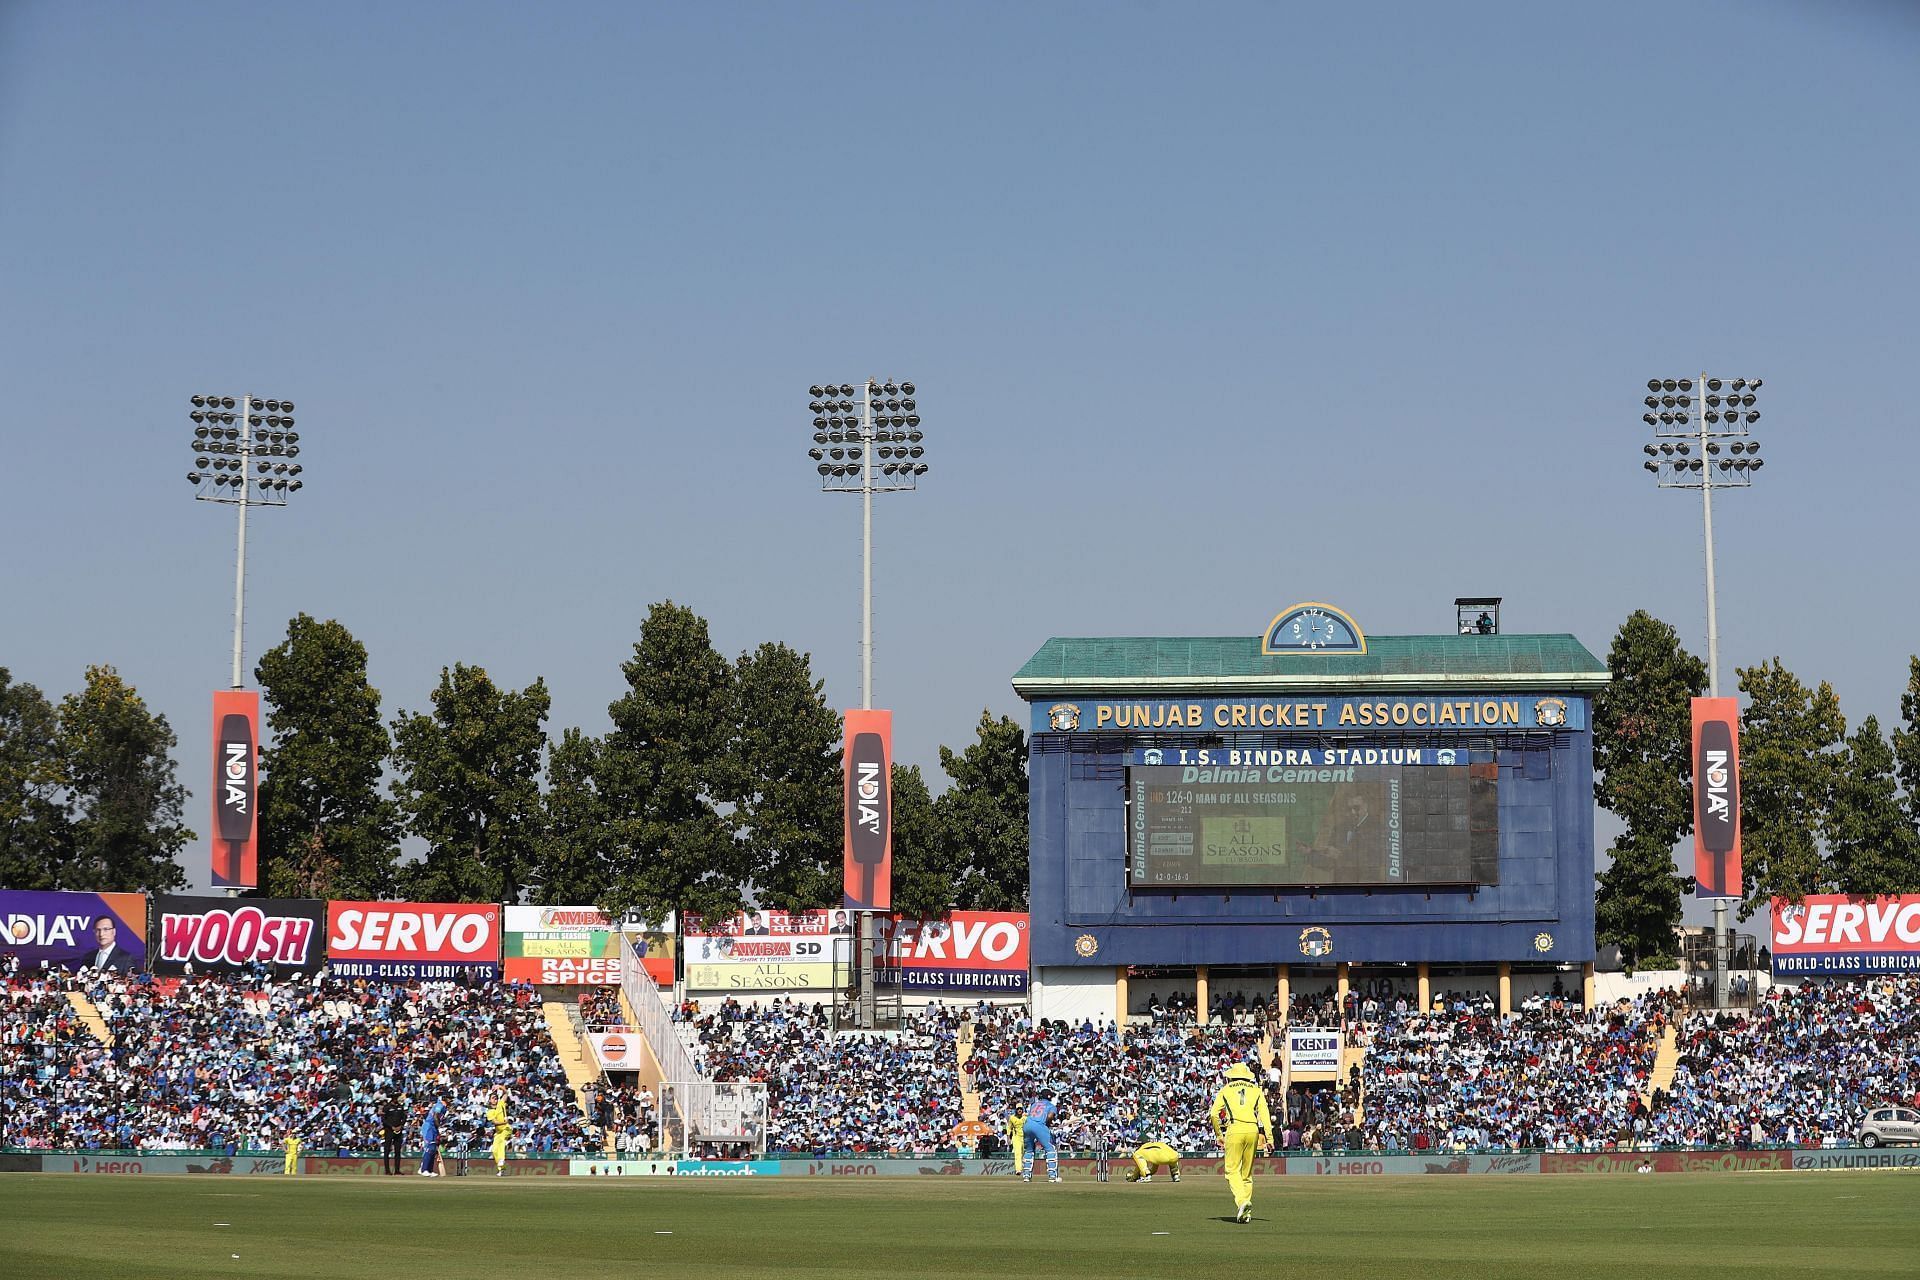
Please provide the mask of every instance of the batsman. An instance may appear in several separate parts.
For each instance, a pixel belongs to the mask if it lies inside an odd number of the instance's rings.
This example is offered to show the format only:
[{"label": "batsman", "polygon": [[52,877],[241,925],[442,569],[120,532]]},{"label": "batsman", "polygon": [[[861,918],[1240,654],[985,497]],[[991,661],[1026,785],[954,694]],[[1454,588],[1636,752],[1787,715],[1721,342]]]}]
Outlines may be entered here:
[{"label": "batsman", "polygon": [[1223,1148],[1225,1177],[1236,1204],[1236,1223],[1252,1222],[1252,1167],[1256,1142],[1268,1155],[1272,1150],[1272,1125],[1264,1090],[1256,1082],[1250,1067],[1242,1061],[1226,1069],[1223,1086],[1215,1096],[1210,1112],[1214,1131]]}]

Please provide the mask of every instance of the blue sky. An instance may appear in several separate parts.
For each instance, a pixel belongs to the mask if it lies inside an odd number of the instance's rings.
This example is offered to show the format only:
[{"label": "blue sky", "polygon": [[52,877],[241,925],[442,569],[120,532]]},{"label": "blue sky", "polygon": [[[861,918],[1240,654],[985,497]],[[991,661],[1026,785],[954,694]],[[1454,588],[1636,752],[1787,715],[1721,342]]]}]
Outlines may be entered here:
[{"label": "blue sky", "polygon": [[808,460],[807,384],[887,375],[917,382],[933,468],[920,491],[876,503],[877,702],[895,707],[900,757],[938,775],[937,745],[967,742],[979,711],[1019,712],[1007,678],[1049,634],[1251,634],[1293,600],[1333,600],[1379,634],[1445,630],[1455,594],[1504,595],[1508,630],[1571,631],[1599,654],[1629,610],[1647,607],[1705,650],[1698,499],[1657,491],[1638,463],[1647,376],[1764,376],[1761,481],[1717,504],[1723,672],[1770,657],[1836,686],[1849,719],[1892,718],[1920,628],[1910,561],[1920,166],[1906,137],[1920,112],[1920,16],[1900,3],[1520,5],[78,4],[17,0],[0,6],[0,370],[8,390],[0,510],[0,664],[57,697],[111,661],[176,725],[190,785],[207,753],[207,693],[228,679],[232,513],[190,500],[187,395],[204,389],[296,399],[309,484],[294,505],[251,522],[248,668],[298,610],[342,620],[367,644],[388,711],[423,708],[442,664],[474,662],[515,687],[546,677],[558,727],[600,729],[646,605],[668,596],[706,615],[723,653],[778,638],[810,653],[835,705],[858,702],[859,502],[820,494]]}]

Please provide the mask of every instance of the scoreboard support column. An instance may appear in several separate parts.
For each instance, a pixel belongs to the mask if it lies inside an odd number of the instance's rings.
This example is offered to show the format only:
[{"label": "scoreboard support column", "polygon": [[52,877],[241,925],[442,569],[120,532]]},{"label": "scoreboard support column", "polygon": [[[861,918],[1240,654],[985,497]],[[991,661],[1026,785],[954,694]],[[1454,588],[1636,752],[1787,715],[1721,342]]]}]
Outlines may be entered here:
[{"label": "scoreboard support column", "polygon": [[1340,1017],[1344,1022],[1349,988],[1350,968],[1346,962],[1341,962],[1336,967],[1337,1000]]},{"label": "scoreboard support column", "polygon": [[1210,1005],[1209,970],[1205,965],[1196,968],[1196,1026],[1208,1026]]},{"label": "scoreboard support column", "polygon": [[1498,1009],[1502,1017],[1510,1015],[1512,1008],[1512,972],[1511,963],[1503,961],[1498,964]]},{"label": "scoreboard support column", "polygon": [[1284,1026],[1290,1019],[1290,966],[1282,963],[1278,968],[1276,988],[1277,1020]]},{"label": "scoreboard support column", "polygon": [[1595,969],[1592,961],[1583,965],[1583,998],[1582,1005],[1583,1011],[1591,1011],[1594,997],[1594,987]]},{"label": "scoreboard support column", "polygon": [[1128,1024],[1129,989],[1126,966],[1117,966],[1115,970],[1115,1026],[1123,1031]]},{"label": "scoreboard support column", "polygon": [[1432,998],[1430,968],[1428,962],[1420,962],[1417,971],[1418,1012],[1425,1014],[1430,1010]]}]

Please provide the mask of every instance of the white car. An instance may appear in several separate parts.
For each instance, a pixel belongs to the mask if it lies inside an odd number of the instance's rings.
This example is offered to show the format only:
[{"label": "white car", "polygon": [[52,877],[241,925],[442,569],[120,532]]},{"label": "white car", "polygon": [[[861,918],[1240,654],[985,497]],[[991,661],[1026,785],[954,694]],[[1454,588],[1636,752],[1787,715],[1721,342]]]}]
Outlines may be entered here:
[{"label": "white car", "polygon": [[1858,1144],[1870,1148],[1893,1144],[1920,1143],[1920,1111],[1905,1107],[1887,1106],[1872,1109],[1861,1124],[1857,1137]]}]

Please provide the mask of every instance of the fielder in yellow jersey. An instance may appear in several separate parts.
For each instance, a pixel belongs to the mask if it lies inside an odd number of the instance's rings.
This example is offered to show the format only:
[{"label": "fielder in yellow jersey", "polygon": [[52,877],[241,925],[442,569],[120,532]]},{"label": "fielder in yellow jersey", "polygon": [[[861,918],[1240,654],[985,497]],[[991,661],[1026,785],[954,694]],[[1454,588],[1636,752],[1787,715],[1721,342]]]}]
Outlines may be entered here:
[{"label": "fielder in yellow jersey", "polygon": [[282,1143],[285,1154],[283,1175],[296,1175],[299,1170],[299,1158],[302,1145],[301,1139],[290,1130],[284,1138]]},{"label": "fielder in yellow jersey", "polygon": [[494,1126],[492,1140],[492,1157],[496,1167],[496,1176],[503,1176],[505,1159],[511,1130],[509,1121],[507,1096],[504,1090],[497,1090],[486,1113],[486,1119]]},{"label": "fielder in yellow jersey", "polygon": [[1147,1142],[1136,1146],[1130,1155],[1135,1168],[1125,1177],[1128,1182],[1152,1181],[1154,1168],[1165,1168],[1169,1170],[1172,1182],[1179,1182],[1181,1155],[1167,1144],[1156,1142]]},{"label": "fielder in yellow jersey", "polygon": [[1016,1107],[1007,1120],[1007,1131],[1012,1150],[1013,1172],[1017,1177],[1023,1169],[1025,1116]]},{"label": "fielder in yellow jersey", "polygon": [[1256,1143],[1269,1155],[1272,1149],[1271,1119],[1264,1091],[1256,1082],[1251,1069],[1244,1063],[1236,1063],[1225,1072],[1225,1084],[1214,1098],[1210,1111],[1213,1128],[1223,1147],[1226,1178],[1237,1207],[1236,1222],[1252,1222],[1252,1165]]}]

